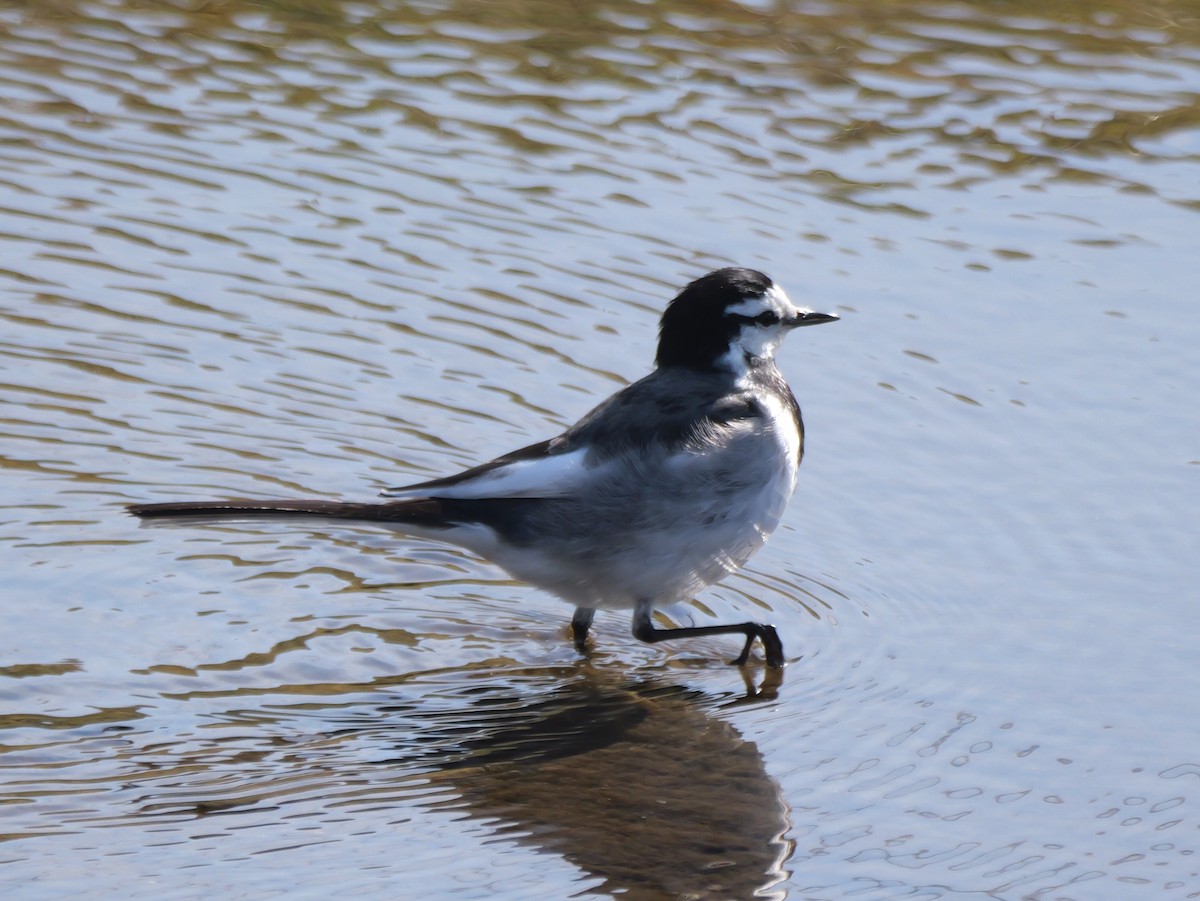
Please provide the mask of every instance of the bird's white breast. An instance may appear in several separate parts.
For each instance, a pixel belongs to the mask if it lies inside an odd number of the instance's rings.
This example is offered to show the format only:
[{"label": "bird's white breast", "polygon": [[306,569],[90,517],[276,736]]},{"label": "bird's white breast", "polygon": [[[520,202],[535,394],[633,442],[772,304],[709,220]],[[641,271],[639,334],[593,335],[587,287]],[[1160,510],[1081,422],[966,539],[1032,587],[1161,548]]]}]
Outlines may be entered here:
[{"label": "bird's white breast", "polygon": [[801,453],[801,437],[795,423],[792,411],[781,396],[771,393],[761,397],[760,402],[765,410],[772,435],[779,444],[783,454],[780,476],[785,483],[783,489],[789,498],[795,487],[798,467]]}]

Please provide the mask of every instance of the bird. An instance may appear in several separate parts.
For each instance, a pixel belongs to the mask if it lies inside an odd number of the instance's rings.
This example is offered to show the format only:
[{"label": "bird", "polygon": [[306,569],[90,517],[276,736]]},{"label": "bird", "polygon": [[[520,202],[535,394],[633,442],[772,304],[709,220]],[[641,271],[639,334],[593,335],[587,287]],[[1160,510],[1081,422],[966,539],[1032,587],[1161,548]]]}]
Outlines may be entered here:
[{"label": "bird", "polygon": [[768,668],[785,666],[782,642],[774,625],[752,622],[667,628],[654,625],[655,609],[683,600],[739,569],[760,548],[778,524],[794,491],[805,444],[800,407],[774,358],[784,337],[795,328],[837,321],[838,315],[799,307],[770,277],[754,269],[728,266],[691,280],[667,305],[660,320],[654,370],[609,397],[558,436],[516,450],[456,474],[381,491],[386,500],[362,502],[319,499],[176,501],[128,504],[127,511],[143,519],[190,517],[237,519],[261,517],[309,517],[379,524],[403,534],[453,543],[493,562],[517,579],[550,592],[575,607],[570,626],[575,646],[583,653],[597,609],[631,609],[633,637],[648,643],[690,637],[741,634],[746,643],[731,665],[745,666],[757,638]]}]

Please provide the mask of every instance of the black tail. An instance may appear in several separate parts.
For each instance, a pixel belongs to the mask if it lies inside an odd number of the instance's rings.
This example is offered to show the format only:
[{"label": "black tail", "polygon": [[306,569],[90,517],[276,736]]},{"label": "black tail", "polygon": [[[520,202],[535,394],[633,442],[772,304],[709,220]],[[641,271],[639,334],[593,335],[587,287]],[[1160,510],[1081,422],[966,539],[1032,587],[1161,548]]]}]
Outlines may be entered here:
[{"label": "black tail", "polygon": [[289,516],[300,516],[355,520],[400,522],[431,527],[444,527],[449,525],[438,501],[434,499],[406,500],[382,503],[362,503],[315,500],[243,500],[151,503],[127,505],[127,511],[142,519],[178,517],[231,518]]},{"label": "black tail", "polygon": [[203,518],[313,517],[386,523],[430,529],[445,529],[464,524],[484,524],[515,540],[521,538],[524,518],[545,501],[534,498],[504,498],[458,499],[429,497],[385,502],[362,503],[321,500],[250,500],[165,502],[127,505],[127,511],[143,519],[182,518],[186,517]]}]

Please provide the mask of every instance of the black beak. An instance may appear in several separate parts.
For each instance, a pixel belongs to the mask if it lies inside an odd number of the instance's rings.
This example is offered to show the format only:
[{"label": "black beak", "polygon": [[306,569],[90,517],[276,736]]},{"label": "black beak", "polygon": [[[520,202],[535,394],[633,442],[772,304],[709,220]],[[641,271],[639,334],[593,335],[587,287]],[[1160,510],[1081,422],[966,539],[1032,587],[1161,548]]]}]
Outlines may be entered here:
[{"label": "black beak", "polygon": [[840,318],[837,314],[831,313],[825,313],[810,311],[801,311],[795,316],[788,319],[785,323],[791,328],[819,324],[836,321]]}]

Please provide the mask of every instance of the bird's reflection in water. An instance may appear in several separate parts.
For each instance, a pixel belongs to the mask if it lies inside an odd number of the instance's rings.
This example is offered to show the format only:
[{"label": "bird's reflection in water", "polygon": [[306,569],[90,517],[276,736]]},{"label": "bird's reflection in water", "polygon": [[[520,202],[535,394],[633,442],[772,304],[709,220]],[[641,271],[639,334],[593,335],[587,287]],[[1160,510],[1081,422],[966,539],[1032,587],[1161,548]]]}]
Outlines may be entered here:
[{"label": "bird's reflection in water", "polygon": [[511,683],[493,683],[467,691],[454,711],[422,705],[391,710],[417,727],[403,742],[402,758],[411,765],[414,751],[431,769],[431,779],[453,790],[439,805],[456,808],[493,825],[497,835],[555,853],[604,882],[593,890],[633,899],[721,899],[784,896],[770,890],[784,879],[782,867],[790,853],[788,810],[755,745],[710,711],[715,700],[698,692],[646,682],[619,684],[591,673],[534,696]]}]

